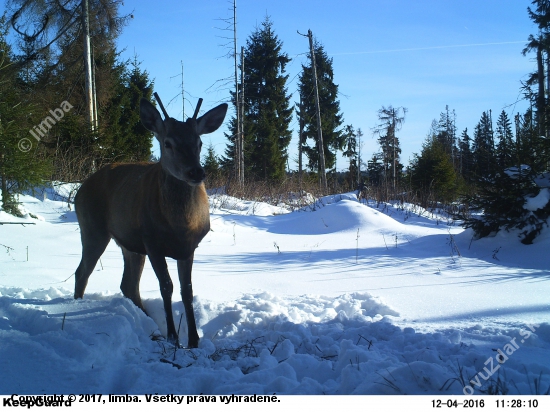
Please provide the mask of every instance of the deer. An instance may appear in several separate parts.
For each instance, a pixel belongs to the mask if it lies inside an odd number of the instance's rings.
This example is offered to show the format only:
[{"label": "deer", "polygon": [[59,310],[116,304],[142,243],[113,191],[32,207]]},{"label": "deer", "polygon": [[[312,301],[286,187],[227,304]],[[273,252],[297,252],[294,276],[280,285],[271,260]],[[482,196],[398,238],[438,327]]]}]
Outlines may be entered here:
[{"label": "deer", "polygon": [[202,100],[200,98],[193,117],[183,122],[169,117],[156,92],[155,96],[164,115],[164,121],[153,104],[143,97],[140,102],[140,118],[144,127],[153,133],[160,145],[160,160],[156,163],[116,163],[106,165],[90,176],[83,182],[75,197],[75,209],[81,233],[82,255],[80,263],[75,272],[75,299],[83,298],[89,277],[112,238],[122,250],[124,266],[120,288],[123,294],[147,314],[140,297],[139,285],[147,255],[158,280],[164,307],[167,327],[167,340],[177,347],[181,346],[172,313],[172,301],[173,285],[166,262],[167,257],[177,260],[177,268],[188,331],[188,348],[198,348],[199,339],[193,308],[192,269],[195,249],[210,229],[210,216],[208,199],[204,184],[205,172],[200,163],[201,135],[211,133],[218,129],[224,121],[228,105],[223,103],[197,118]]}]

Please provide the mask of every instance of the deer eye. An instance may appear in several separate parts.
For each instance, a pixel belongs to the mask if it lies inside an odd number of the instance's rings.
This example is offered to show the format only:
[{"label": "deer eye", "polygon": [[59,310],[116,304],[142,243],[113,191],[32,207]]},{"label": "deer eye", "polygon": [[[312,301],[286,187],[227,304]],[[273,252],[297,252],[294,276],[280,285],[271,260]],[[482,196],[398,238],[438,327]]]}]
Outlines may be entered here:
[{"label": "deer eye", "polygon": [[167,149],[172,149],[172,145],[169,141],[165,141],[164,143],[164,147]]}]

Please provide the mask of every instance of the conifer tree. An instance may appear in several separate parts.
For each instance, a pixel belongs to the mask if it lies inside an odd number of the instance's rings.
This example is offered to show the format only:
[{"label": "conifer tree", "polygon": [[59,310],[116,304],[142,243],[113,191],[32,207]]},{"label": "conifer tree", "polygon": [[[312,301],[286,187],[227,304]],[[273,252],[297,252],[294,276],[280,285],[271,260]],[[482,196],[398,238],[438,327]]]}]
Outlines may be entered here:
[{"label": "conifer tree", "polygon": [[[319,91],[319,101],[321,117],[321,123],[325,160],[325,166],[327,170],[335,168],[336,152],[343,149],[346,139],[344,130],[340,128],[343,122],[343,117],[340,111],[340,104],[338,98],[338,85],[334,83],[333,59],[328,57],[323,45],[315,39],[313,47],[315,55],[317,79]],[[299,92],[302,97],[304,118],[304,127],[303,136],[304,142],[311,142],[308,144],[304,144],[302,149],[308,158],[308,167],[312,170],[318,171],[319,167],[318,129],[316,119],[316,107],[314,89],[313,69],[310,59],[307,64],[302,66],[302,71],[299,77]]]},{"label": "conifer tree", "polygon": [[18,81],[18,73],[14,64],[10,46],[6,40],[7,29],[5,16],[0,16],[0,199],[2,203],[2,209],[11,214],[20,215],[16,194],[40,184],[47,177],[50,170],[50,164],[42,155],[39,147],[29,133],[34,123],[32,115],[33,109]]},{"label": "conifer tree", "polygon": [[102,127],[100,144],[109,152],[103,155],[106,162],[126,162],[145,161],[150,160],[152,144],[152,133],[143,126],[140,120],[139,111],[141,97],[151,100],[153,91],[153,83],[149,79],[149,75],[146,71],[142,71],[136,56],[132,61],[116,62],[113,68],[116,74],[113,90],[113,95],[102,110],[102,119],[106,127]]},{"label": "conifer tree", "polygon": [[378,139],[381,149],[380,159],[383,161],[384,175],[387,184],[395,189],[398,180],[401,178],[403,166],[400,161],[400,157],[401,151],[399,139],[396,134],[401,128],[405,120],[407,108],[401,107],[395,108],[391,106],[381,108],[378,112],[378,119],[379,123],[373,130],[374,134],[378,135]]},{"label": "conifer tree", "polygon": [[505,169],[514,165],[514,142],[511,122],[508,117],[504,109],[499,116],[497,121],[495,134],[498,141],[496,149],[496,160],[499,168]]},{"label": "conifer tree", "polygon": [[454,110],[450,111],[447,104],[445,112],[440,113],[440,118],[437,124],[437,130],[435,133],[436,137],[442,145],[446,153],[448,153],[454,162],[456,155],[457,150],[456,145],[456,115]]},{"label": "conifer tree", "polygon": [[379,154],[375,153],[372,157],[367,163],[367,173],[369,184],[378,187],[382,185],[384,181],[385,172],[384,165],[381,159]]},{"label": "conifer tree", "polygon": [[[465,198],[470,210],[483,213],[464,216],[464,226],[473,229],[477,237],[483,237],[502,230],[520,229],[520,242],[530,245],[547,224],[550,214],[550,202],[539,207],[526,207],[527,199],[537,197],[550,183],[547,175],[542,173],[548,160],[544,146],[545,140],[539,136],[537,124],[534,120],[532,111],[528,110],[525,115],[516,117],[516,141],[509,149],[509,164],[503,163],[494,167],[492,172],[484,175],[476,175],[476,193]],[[504,136],[511,133],[507,126],[506,117],[502,116],[500,122],[503,128],[497,132]]]},{"label": "conifer tree", "polygon": [[[470,210],[478,213],[460,217],[464,219],[464,227],[473,229],[475,234],[479,238],[494,234],[501,230],[520,229],[519,237],[522,243],[531,244],[544,227],[547,227],[547,222],[550,217],[550,202],[534,210],[525,207],[527,199],[536,197],[541,190],[537,183],[541,178],[540,174],[525,164],[520,167],[514,167],[508,168],[493,176],[485,179],[479,179],[476,193],[465,198]],[[550,183],[545,177],[545,184]]]},{"label": "conifer tree", "polygon": [[358,170],[358,150],[357,133],[352,125],[346,125],[344,134],[346,141],[345,146],[345,150],[342,154],[349,159],[349,166],[346,179],[347,179],[349,186],[352,190],[356,189],[359,183],[357,180]]},{"label": "conifer tree", "polygon": [[472,183],[473,173],[473,155],[471,149],[471,139],[468,133],[468,129],[466,127],[462,133],[459,139],[459,166],[458,170],[461,176],[462,176],[466,183]]},{"label": "conifer tree", "polygon": [[[280,180],[284,178],[288,154],[288,148],[291,138],[290,123],[292,116],[292,109],[290,105],[290,96],[286,87],[288,76],[285,72],[290,59],[282,50],[283,43],[279,40],[273,29],[273,22],[267,17],[262,23],[249,37],[244,52],[244,81],[245,85],[244,132],[244,153],[245,175],[254,178],[273,180]],[[228,170],[232,167],[235,155],[234,148],[234,138],[237,134],[237,126],[235,116],[230,121],[230,133],[225,135],[229,140],[222,163],[224,169]]]},{"label": "conifer tree", "polygon": [[[84,68],[82,28],[82,18],[83,2],[79,0],[70,0],[63,2],[9,0],[8,7],[11,13],[10,22],[17,35],[20,54],[16,57],[21,69],[20,81],[27,91],[33,94],[36,103],[35,112],[40,119],[48,115],[49,111],[59,106],[61,102],[68,101],[73,108],[63,119],[48,130],[41,143],[52,152],[54,163],[54,178],[67,181],[81,180],[106,162],[128,159],[133,156],[119,156],[123,145],[118,128],[134,127],[115,118],[113,102],[120,91],[120,85],[128,80],[124,69],[118,59],[115,42],[130,17],[118,14],[123,1],[117,0],[106,2],[99,0],[88,0],[90,34],[93,45],[93,62],[99,121],[99,128],[92,132],[86,114],[88,106],[84,91],[84,79],[82,75]],[[144,158],[143,148],[138,148],[139,158]]]},{"label": "conifer tree", "polygon": [[220,172],[220,163],[217,155],[216,155],[214,147],[212,143],[207,146],[207,150],[203,160],[203,167],[206,173],[207,179],[214,179],[219,176]]},{"label": "conifer tree", "polygon": [[485,178],[495,173],[495,162],[494,139],[494,135],[491,117],[489,113],[483,111],[480,121],[475,127],[472,151],[473,152],[474,168],[477,178]]},{"label": "conifer tree", "polygon": [[[530,52],[534,51],[536,56],[537,71],[529,74],[523,88],[526,96],[532,103],[536,109],[534,116],[538,127],[538,135],[547,136],[550,117],[550,111],[548,107],[548,99],[545,97],[546,93],[545,86],[548,81],[548,72],[550,68],[550,0],[532,0],[532,4],[535,8],[527,7],[527,11],[530,19],[538,26],[538,35],[529,35],[528,42],[522,52],[525,55]],[[547,66],[546,71],[544,66],[545,62]],[[536,86],[536,91],[531,90]]]},{"label": "conifer tree", "polygon": [[[22,60],[27,68],[32,67],[42,72],[47,72],[49,77],[61,75],[79,60],[82,61],[83,5],[82,0],[49,1],[45,0],[7,0],[7,8],[10,12],[10,22],[19,39],[21,49],[25,50]],[[110,48],[114,48],[113,42],[120,34],[123,28],[129,21],[131,15],[121,16],[118,9],[124,4],[122,0],[105,1],[101,0],[88,0],[90,35],[93,39],[94,49],[101,53],[106,47],[106,43],[111,43]]]},{"label": "conifer tree", "polygon": [[458,195],[458,189],[457,176],[449,154],[438,136],[432,135],[427,138],[420,155],[415,155],[410,168],[410,180],[413,187],[416,192],[422,206],[427,208],[433,201],[448,203],[454,201]]},{"label": "conifer tree", "polygon": [[[538,27],[538,34],[529,36],[528,43],[523,51],[524,55],[532,50],[536,52],[537,71],[530,74],[523,86],[524,95],[535,109],[529,109],[523,116],[515,115],[515,143],[509,119],[503,110],[497,122],[496,136],[499,141],[495,151],[490,116],[484,113],[475,131],[473,149],[476,174],[474,178],[477,192],[465,198],[471,209],[480,213],[464,216],[465,227],[471,227],[479,238],[503,230],[520,229],[519,237],[524,244],[531,244],[548,223],[550,216],[550,202],[544,202],[550,184],[547,169],[550,158],[550,141],[548,134],[549,113],[545,87],[550,66],[549,52],[550,28],[550,0],[532,0],[534,8],[528,7],[528,15]],[[535,204],[530,204],[530,199],[542,196]]]}]

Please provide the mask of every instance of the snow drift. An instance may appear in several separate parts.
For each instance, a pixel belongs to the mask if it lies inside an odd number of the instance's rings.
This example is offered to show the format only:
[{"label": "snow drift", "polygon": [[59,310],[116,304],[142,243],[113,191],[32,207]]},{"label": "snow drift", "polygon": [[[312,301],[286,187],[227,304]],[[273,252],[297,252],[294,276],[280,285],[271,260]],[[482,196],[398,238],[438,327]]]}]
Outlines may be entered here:
[{"label": "snow drift", "polygon": [[[550,315],[549,235],[543,234],[530,247],[520,244],[513,234],[499,233],[496,237],[472,242],[472,234],[453,225],[445,218],[406,206],[360,204],[352,194],[326,199],[313,209],[289,213],[283,209],[257,203],[211,199],[212,230],[197,249],[194,270],[195,308],[201,339],[198,350],[176,349],[164,340],[165,323],[158,285],[150,265],[146,266],[141,285],[142,297],[150,318],[119,293],[122,268],[121,252],[112,241],[92,275],[84,300],[72,299],[73,273],[81,256],[78,226],[65,201],[55,200],[50,190],[46,199],[22,196],[26,217],[20,220],[0,213],[0,221],[32,222],[36,225],[0,225],[0,387],[3,394],[69,393],[302,394],[455,394],[488,392],[532,394],[550,389]],[[172,310],[179,321],[184,307],[176,294]],[[180,336],[185,336],[185,322],[181,323]],[[175,261],[168,266],[175,275]],[[174,290],[180,289],[174,276]]]}]

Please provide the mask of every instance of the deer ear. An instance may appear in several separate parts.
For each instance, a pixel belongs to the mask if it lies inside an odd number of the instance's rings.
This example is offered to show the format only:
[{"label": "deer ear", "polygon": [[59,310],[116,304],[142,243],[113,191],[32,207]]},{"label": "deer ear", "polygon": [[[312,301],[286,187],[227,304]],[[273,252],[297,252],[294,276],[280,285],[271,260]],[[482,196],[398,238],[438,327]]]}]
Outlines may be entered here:
[{"label": "deer ear", "polygon": [[228,104],[224,103],[212,109],[206,113],[197,120],[197,131],[199,135],[211,133],[218,129],[223,122],[228,108]]},{"label": "deer ear", "polygon": [[140,102],[140,118],[143,125],[146,129],[153,132],[157,137],[164,134],[164,123],[158,111],[151,102],[144,98],[142,98]]}]

